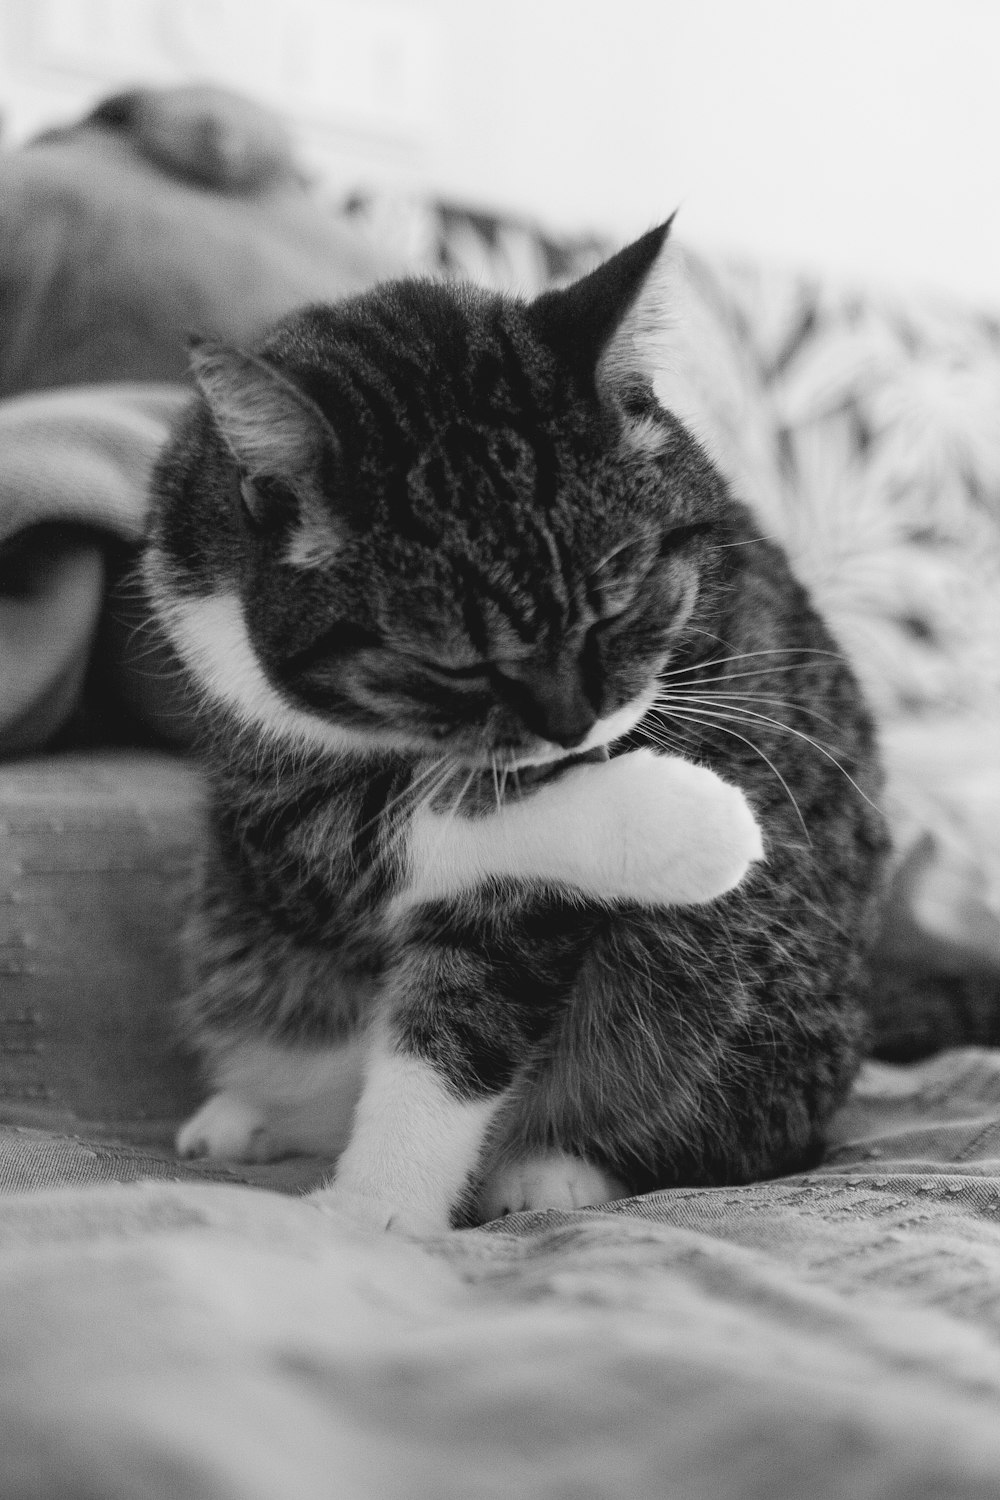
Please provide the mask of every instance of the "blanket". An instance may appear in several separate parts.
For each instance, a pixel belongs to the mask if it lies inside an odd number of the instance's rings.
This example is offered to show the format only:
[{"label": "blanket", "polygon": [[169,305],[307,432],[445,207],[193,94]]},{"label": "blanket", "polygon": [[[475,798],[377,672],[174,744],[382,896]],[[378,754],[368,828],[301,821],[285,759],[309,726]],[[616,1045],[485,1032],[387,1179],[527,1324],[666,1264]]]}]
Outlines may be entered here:
[{"label": "blanket", "polygon": [[10,754],[50,743],[71,726],[81,727],[95,646],[116,556],[133,555],[142,537],[149,473],[172,419],[188,395],[182,385],[128,384],[63,389],[0,402],[0,712],[0,754]]},{"label": "blanket", "polygon": [[163,1500],[393,1500],[563,1500],[567,1496],[661,1500],[993,1499],[1000,1483],[1000,1125],[1000,1054],[970,1049],[905,1069],[870,1064],[835,1128],[828,1163],[813,1174],[745,1188],[657,1193],[597,1210],[523,1215],[423,1244],[363,1235],[297,1196],[222,1182],[156,1181],[13,1194],[0,1202],[0,1493],[12,1496]]},{"label": "blanket", "polygon": [[186,337],[200,331],[239,342],[253,338],[272,322],[303,302],[346,296],[401,268],[356,227],[325,210],[272,116],[253,102],[206,85],[199,88],[138,89],[105,101],[86,118],[60,127],[13,151],[0,151],[0,397],[94,382],[183,380],[187,370]]}]

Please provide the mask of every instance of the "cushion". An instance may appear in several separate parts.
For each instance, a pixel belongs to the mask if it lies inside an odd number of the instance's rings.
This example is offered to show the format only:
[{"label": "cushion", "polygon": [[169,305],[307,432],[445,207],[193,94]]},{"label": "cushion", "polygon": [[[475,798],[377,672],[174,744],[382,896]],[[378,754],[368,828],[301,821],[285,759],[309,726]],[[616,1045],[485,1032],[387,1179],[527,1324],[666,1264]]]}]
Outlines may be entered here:
[{"label": "cushion", "polygon": [[396,266],[359,227],[325,211],[270,113],[248,100],[208,87],[137,90],[108,102],[85,119],[47,134],[17,150],[0,153],[0,311],[0,397],[65,385],[126,380],[172,381],[187,375],[186,339],[193,333],[208,333],[240,343],[301,302],[348,295]]}]

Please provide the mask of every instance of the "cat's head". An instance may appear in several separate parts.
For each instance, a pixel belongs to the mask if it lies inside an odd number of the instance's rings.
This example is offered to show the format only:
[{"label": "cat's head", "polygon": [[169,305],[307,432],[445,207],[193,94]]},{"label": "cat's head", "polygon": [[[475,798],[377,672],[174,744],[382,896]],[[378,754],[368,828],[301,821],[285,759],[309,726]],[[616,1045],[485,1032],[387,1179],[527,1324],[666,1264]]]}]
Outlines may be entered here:
[{"label": "cat's head", "polygon": [[696,444],[653,396],[656,351],[670,316],[665,226],[651,232],[573,285],[526,303],[465,287],[422,281],[390,283],[342,304],[309,308],[278,326],[253,353],[202,341],[192,353],[200,400],[161,462],[147,575],[169,634],[203,690],[260,730],[290,742],[347,749],[388,748],[475,765],[540,763],[617,739],[636,725],[650,706],[656,679],[693,615],[718,588],[725,566],[725,490]]}]

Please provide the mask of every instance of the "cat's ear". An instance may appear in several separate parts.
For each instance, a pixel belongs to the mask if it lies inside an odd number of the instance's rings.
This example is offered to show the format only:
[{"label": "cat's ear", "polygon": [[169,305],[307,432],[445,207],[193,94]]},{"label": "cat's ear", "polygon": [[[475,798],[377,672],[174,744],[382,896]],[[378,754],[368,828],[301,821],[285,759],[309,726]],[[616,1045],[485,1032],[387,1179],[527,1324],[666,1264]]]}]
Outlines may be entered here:
[{"label": "cat's ear", "polygon": [[208,339],[198,338],[189,341],[191,368],[195,382],[210,409],[220,434],[244,473],[251,479],[262,477],[283,479],[297,489],[315,485],[323,461],[336,456],[338,443],[329,423],[310,398],[282,373],[257,356]]},{"label": "cat's ear", "polygon": [[564,289],[545,293],[529,307],[529,319],[538,335],[587,382],[591,382],[603,403],[624,412],[651,397],[654,382],[665,361],[672,319],[672,285],[676,278],[673,248],[668,240],[674,216],[607,260],[595,270]]}]

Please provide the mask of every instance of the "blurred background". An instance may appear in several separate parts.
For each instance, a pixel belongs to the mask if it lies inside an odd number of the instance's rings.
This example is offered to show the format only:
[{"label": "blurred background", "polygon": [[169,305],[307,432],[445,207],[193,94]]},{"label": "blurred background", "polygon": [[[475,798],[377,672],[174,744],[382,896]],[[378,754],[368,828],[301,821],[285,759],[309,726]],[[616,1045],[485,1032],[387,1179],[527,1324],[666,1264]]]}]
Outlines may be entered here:
[{"label": "blurred background", "polygon": [[375,187],[427,192],[474,206],[531,214],[549,228],[628,238],[681,205],[683,233],[690,243],[901,288],[921,288],[1000,308],[1000,213],[995,156],[1000,136],[1000,6],[987,0],[673,0],[388,0],[0,0],[0,109],[8,148],[42,127],[73,118],[110,91],[130,84],[214,81],[240,88],[292,117],[305,161],[336,191]]}]

